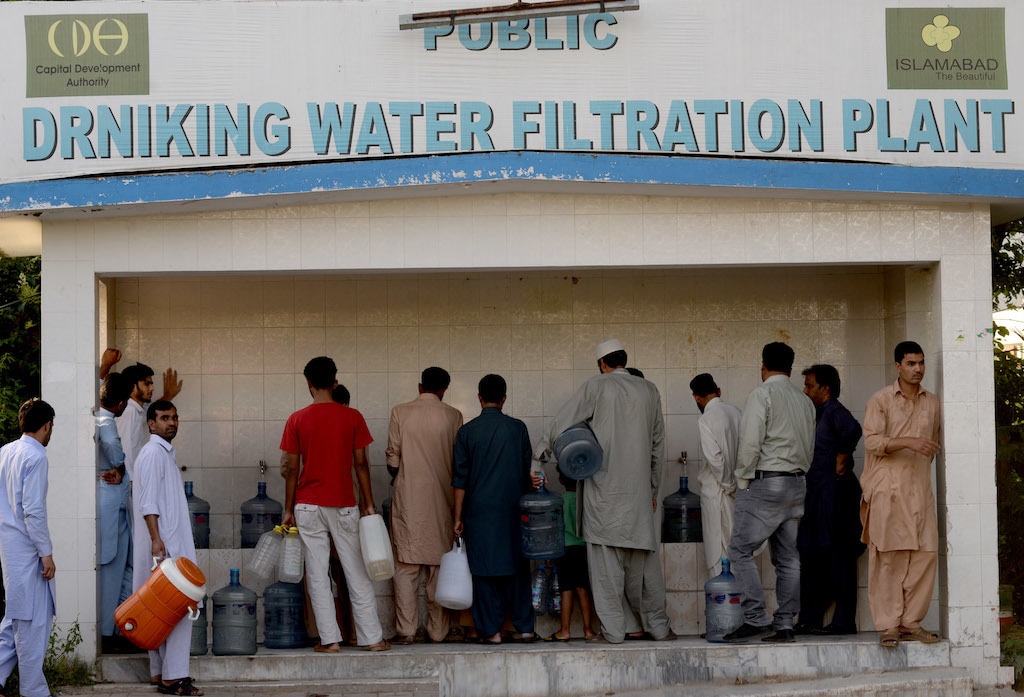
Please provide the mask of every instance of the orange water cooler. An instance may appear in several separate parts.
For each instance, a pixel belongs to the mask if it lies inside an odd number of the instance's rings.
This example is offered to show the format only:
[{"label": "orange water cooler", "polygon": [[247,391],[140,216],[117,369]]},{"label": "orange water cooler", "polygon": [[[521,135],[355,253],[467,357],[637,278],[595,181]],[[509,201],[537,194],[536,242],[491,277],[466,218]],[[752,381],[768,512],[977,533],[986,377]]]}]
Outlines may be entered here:
[{"label": "orange water cooler", "polygon": [[199,615],[198,606],[206,594],[205,577],[201,570],[188,558],[180,557],[174,560],[165,559],[156,566],[152,574],[138,590],[115,610],[114,619],[121,634],[141,649],[156,650],[178,623],[187,615],[194,621]]}]

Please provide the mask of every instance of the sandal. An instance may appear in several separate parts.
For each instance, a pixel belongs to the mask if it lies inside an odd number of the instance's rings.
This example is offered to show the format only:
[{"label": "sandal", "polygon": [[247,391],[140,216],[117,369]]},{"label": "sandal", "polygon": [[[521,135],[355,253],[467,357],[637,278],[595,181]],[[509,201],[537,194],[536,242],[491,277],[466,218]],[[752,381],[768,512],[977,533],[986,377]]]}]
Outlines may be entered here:
[{"label": "sandal", "polygon": [[387,651],[391,649],[391,645],[389,641],[385,640],[381,640],[381,641],[375,644],[368,646],[367,650],[371,652],[378,652]]},{"label": "sandal", "polygon": [[563,638],[557,636],[557,632],[555,632],[544,638],[544,641],[549,642],[567,642],[571,640],[571,636]]},{"label": "sandal", "polygon": [[879,642],[881,646],[888,648],[896,648],[899,646],[901,637],[900,633],[898,629],[889,629],[882,632]]},{"label": "sandal", "polygon": [[916,641],[927,644],[932,644],[940,642],[941,638],[938,634],[930,632],[919,626],[912,630],[900,629],[900,639],[904,641]]},{"label": "sandal", "polygon": [[186,677],[176,680],[170,684],[166,684],[161,681],[157,686],[157,691],[162,694],[195,697],[199,697],[205,694],[203,691],[193,685],[191,677]]}]

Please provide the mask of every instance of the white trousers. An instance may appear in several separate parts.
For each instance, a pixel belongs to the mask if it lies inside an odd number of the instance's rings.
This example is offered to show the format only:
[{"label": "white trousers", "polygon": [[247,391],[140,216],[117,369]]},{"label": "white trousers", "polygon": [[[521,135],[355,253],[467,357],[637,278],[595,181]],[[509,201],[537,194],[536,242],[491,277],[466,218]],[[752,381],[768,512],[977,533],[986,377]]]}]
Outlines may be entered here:
[{"label": "white trousers", "polygon": [[294,513],[303,548],[306,583],[322,645],[328,645],[343,640],[337,621],[329,574],[330,542],[333,538],[349,591],[358,643],[364,646],[380,643],[384,636],[378,616],[374,586],[365,569],[359,541],[358,524],[360,516],[358,508],[323,507],[310,504],[296,504]]},{"label": "white trousers", "polygon": [[48,697],[50,693],[42,668],[51,630],[54,611],[48,583],[41,576],[37,579],[29,579],[24,582],[34,585],[33,616],[31,620],[12,619],[5,615],[0,625],[0,683],[5,684],[16,664],[19,670],[20,694],[24,697]]},{"label": "white trousers", "polygon": [[166,682],[190,676],[189,666],[192,629],[193,622],[186,615],[173,629],[163,644],[156,650],[149,651],[151,678],[160,675]]}]

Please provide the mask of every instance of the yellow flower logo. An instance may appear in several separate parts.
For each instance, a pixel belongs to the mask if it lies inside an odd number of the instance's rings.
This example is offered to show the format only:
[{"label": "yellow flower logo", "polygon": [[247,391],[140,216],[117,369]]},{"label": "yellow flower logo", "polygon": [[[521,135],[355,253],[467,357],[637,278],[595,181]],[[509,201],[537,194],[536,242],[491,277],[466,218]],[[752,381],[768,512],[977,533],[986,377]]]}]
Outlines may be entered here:
[{"label": "yellow flower logo", "polygon": [[949,19],[944,15],[938,15],[933,18],[933,23],[925,26],[922,30],[922,39],[926,45],[937,47],[939,51],[944,52],[950,51],[952,47],[952,41],[960,36],[961,31],[958,27],[949,24]]}]

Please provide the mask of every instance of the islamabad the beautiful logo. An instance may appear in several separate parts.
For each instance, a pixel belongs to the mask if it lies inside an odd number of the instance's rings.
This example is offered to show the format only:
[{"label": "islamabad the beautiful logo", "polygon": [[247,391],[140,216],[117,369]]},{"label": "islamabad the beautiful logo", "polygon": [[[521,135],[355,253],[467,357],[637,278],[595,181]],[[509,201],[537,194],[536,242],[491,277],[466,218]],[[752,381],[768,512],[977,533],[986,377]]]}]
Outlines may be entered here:
[{"label": "islamabad the beautiful logo", "polygon": [[934,46],[941,52],[949,52],[952,48],[952,42],[960,36],[961,30],[956,26],[949,24],[949,19],[944,15],[937,15],[933,19],[931,23],[922,28],[922,39],[926,45],[930,47]]}]

